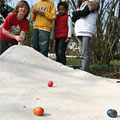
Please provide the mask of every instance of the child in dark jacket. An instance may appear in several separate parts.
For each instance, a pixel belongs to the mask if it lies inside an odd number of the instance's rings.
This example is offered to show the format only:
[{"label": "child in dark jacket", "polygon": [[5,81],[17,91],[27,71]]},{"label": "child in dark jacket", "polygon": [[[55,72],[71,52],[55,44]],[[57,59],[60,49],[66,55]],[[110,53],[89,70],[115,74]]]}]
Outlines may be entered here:
[{"label": "child in dark jacket", "polygon": [[65,65],[66,65],[66,56],[65,54],[67,45],[70,40],[70,39],[72,35],[72,22],[71,17],[67,14],[68,8],[68,4],[65,2],[61,2],[57,4],[58,13],[56,19],[53,26],[53,31],[55,31],[51,34],[54,34],[54,37],[56,41],[55,44],[56,62],[57,61]]}]

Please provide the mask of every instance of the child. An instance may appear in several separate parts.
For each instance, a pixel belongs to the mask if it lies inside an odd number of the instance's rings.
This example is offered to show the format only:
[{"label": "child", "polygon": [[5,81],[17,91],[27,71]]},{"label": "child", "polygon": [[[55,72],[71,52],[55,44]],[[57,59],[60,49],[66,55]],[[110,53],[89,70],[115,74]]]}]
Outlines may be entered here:
[{"label": "child", "polygon": [[0,55],[6,50],[10,47],[10,43],[12,45],[14,45],[18,43],[20,46],[23,42],[25,37],[25,35],[29,27],[29,21],[26,19],[30,11],[30,8],[27,2],[23,0],[22,0],[18,2],[12,14],[8,15],[6,18],[0,31]]},{"label": "child", "polygon": [[[90,57],[89,52],[91,38],[96,32],[96,23],[97,15],[97,11],[99,7],[99,0],[82,0],[82,3],[79,5],[78,3],[78,7],[77,11],[74,11],[73,14],[73,19],[72,19],[75,23],[75,33],[79,41],[80,50],[82,58],[82,65],[81,69],[85,71],[89,71],[89,61]],[[78,0],[79,3],[80,0]]]},{"label": "child", "polygon": [[36,50],[43,54],[43,55],[47,57],[48,56],[49,46],[50,37],[50,33],[52,26],[52,21],[55,20],[56,16],[56,12],[54,3],[52,1],[46,0],[41,0],[37,2],[33,8],[31,13],[32,21],[36,22],[34,24],[33,36],[32,41],[32,47]]},{"label": "child", "polygon": [[68,9],[68,5],[67,2],[59,2],[57,6],[58,12],[57,17],[55,21],[54,28],[53,27],[54,31],[54,37],[56,41],[55,46],[56,57],[56,61],[57,61],[65,65],[66,65],[66,56],[65,54],[67,45],[70,40],[70,39],[72,35],[72,22],[71,18],[67,13]]}]

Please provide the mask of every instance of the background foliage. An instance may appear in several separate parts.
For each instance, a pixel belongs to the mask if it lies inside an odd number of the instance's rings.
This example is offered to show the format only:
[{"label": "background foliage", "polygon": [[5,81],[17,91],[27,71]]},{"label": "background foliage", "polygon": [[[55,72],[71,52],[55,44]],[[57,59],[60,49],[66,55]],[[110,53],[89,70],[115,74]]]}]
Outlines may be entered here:
[{"label": "background foliage", "polygon": [[1,25],[8,14],[12,11],[13,11],[13,8],[7,4],[9,3],[7,2],[11,2],[8,0],[0,0],[0,16],[1,14],[0,19],[0,25]]}]

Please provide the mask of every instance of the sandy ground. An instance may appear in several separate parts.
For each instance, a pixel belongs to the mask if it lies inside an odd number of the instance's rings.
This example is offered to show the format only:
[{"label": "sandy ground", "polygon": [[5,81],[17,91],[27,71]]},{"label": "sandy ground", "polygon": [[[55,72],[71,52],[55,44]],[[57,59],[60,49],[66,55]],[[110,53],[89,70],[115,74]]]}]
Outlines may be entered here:
[{"label": "sandy ground", "polygon": [[[108,117],[106,113],[108,109],[112,108],[117,110],[118,114],[117,118],[114,118],[116,120],[120,120],[120,83],[116,83],[116,80],[112,79],[104,78],[95,76],[89,73],[79,70],[74,70],[71,68],[65,66],[50,59],[45,57],[36,51],[29,47],[25,46],[14,46],[10,48],[4,53],[0,57],[0,120],[109,120],[114,119],[109,117]],[[33,109],[38,106],[43,107],[45,112],[43,116],[37,116],[33,114]],[[48,87],[47,85],[49,81],[53,81],[54,84],[53,87]]]}]

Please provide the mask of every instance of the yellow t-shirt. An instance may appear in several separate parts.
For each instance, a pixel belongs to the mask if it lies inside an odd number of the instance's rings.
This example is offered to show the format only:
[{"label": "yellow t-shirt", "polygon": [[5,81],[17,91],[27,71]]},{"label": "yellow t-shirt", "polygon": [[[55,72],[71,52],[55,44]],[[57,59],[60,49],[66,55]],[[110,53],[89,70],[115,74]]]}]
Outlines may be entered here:
[{"label": "yellow t-shirt", "polygon": [[[34,21],[34,29],[36,29],[48,31],[50,32],[50,31],[52,27],[52,21],[56,19],[56,11],[54,3],[51,1],[47,0],[45,1],[41,0],[37,2],[34,6],[31,12],[32,21]],[[37,12],[36,17],[33,13],[33,10],[37,10],[36,9],[44,12],[45,13],[44,16],[40,16]]]}]

